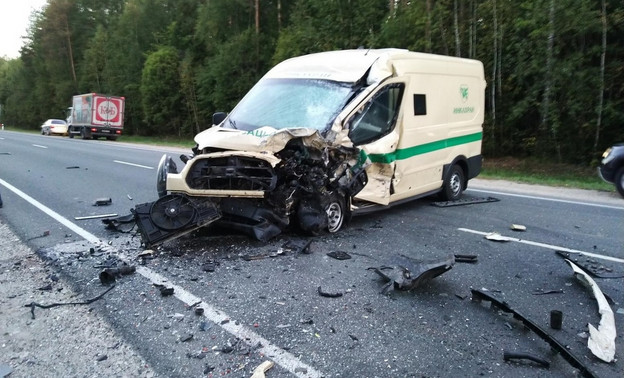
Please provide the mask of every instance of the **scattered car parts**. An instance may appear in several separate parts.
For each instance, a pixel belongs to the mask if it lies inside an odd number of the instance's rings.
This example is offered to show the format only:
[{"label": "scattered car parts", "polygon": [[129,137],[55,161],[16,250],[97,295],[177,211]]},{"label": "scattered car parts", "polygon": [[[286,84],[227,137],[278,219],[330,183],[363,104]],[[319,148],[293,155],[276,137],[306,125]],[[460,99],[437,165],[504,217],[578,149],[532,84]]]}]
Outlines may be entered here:
[{"label": "scattered car parts", "polygon": [[504,351],[504,361],[521,360],[529,360],[534,362],[543,367],[548,369],[550,366],[549,362],[541,358],[529,353],[524,353]]},{"label": "scattered car parts", "polygon": [[603,361],[609,363],[614,361],[615,355],[615,345],[616,331],[614,314],[607,301],[604,295],[594,280],[585,272],[570,260],[566,260],[573,270],[576,278],[583,284],[591,289],[592,293],[598,304],[598,310],[601,316],[601,319],[597,330],[593,325],[588,323],[589,335],[588,346],[594,355]]},{"label": "scattered car parts", "polygon": [[390,265],[369,268],[389,282],[383,288],[381,292],[385,294],[392,289],[411,290],[428,281],[444,273],[452,268],[455,262],[455,257],[452,255],[446,258],[440,260],[425,262],[416,260],[407,256],[399,255],[394,258]]},{"label": "scattered car parts", "polygon": [[499,199],[492,197],[475,197],[471,198],[458,199],[451,201],[442,201],[432,202],[431,205],[438,207],[442,207],[461,206],[465,205],[485,203],[496,202],[500,201]]},{"label": "scattered car parts", "polygon": [[208,225],[221,217],[220,213],[212,201],[208,199],[200,198],[191,198],[187,196],[179,194],[163,196],[156,201],[151,203],[145,203],[138,205],[131,211],[141,234],[142,240],[147,247],[150,247],[168,240],[176,238],[188,233],[196,229]]},{"label": "scattered car parts", "polygon": [[624,271],[620,268],[615,268],[612,266],[606,266],[592,258],[579,253],[563,251],[556,251],[557,254],[563,258],[572,261],[586,272],[595,277],[602,278],[624,278]]},{"label": "scattered car parts", "polygon": [[472,296],[472,300],[476,302],[486,301],[491,303],[491,305],[504,312],[512,314],[514,319],[521,321],[525,326],[549,344],[552,349],[560,353],[563,358],[574,367],[578,369],[583,376],[587,378],[597,378],[597,376],[575,356],[563,345],[557,341],[554,337],[549,334],[536,324],[517,311],[513,309],[505,302],[499,300],[487,293],[483,291],[475,289],[471,289]]}]

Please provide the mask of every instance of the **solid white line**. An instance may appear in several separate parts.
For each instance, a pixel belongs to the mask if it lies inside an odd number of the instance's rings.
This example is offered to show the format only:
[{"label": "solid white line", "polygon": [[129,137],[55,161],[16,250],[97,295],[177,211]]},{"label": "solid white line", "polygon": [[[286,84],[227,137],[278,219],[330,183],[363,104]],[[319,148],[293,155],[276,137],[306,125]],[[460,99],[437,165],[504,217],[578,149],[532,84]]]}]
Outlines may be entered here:
[{"label": "solid white line", "polygon": [[[221,328],[252,346],[261,344],[259,351],[279,365],[296,376],[319,378],[326,375],[306,364],[292,354],[276,346],[249,328],[232,319],[224,312],[209,304],[180,286],[172,284],[167,278],[146,267],[139,266],[136,271],[153,283],[162,284],[167,282],[167,286],[174,288],[174,296],[189,306],[199,303],[204,310],[204,316]],[[0,178],[1,184],[62,224],[91,243],[101,244],[100,239],[42,204],[15,187]],[[220,323],[226,319],[231,320],[224,324]]]},{"label": "solid white line", "polygon": [[113,161],[116,163],[117,163],[131,166],[143,168],[153,170],[154,168],[149,166],[141,165],[133,163],[116,160]]},{"label": "solid white line", "polygon": [[593,203],[576,201],[559,199],[526,195],[516,194],[509,193],[477,189],[469,188],[470,191],[492,194],[498,195],[502,195],[521,198],[541,200],[564,203],[596,207],[613,209],[620,210],[624,210],[624,207],[613,206]]},{"label": "solid white line", "polygon": [[47,149],[48,147],[41,145],[36,144],[32,144],[32,146],[44,149]]},{"label": "solid white line", "polygon": [[[138,266],[137,272],[152,281],[153,284],[165,285],[174,289],[174,296],[189,306],[200,303],[196,306],[204,309],[204,315],[207,319],[223,328],[225,330],[252,346],[260,344],[261,346],[258,351],[270,358],[276,363],[293,374],[300,377],[321,377],[326,376],[312,367],[304,363],[292,354],[274,345],[269,341],[256,333],[249,328],[231,319],[229,315],[211,305],[177,285],[169,283],[167,279],[161,275],[143,266]],[[298,371],[306,371],[306,373],[301,373]]]},{"label": "solid white line", "polygon": [[[545,248],[557,251],[561,251],[582,254],[591,257],[620,263],[624,263],[624,259],[603,255],[582,251],[554,245],[526,240],[510,237],[503,237],[509,241]],[[458,228],[459,231],[461,231],[485,236],[489,234],[489,232],[485,232],[463,228]]]},{"label": "solid white line", "polygon": [[99,242],[99,238],[76,225],[56,212],[45,206],[36,200],[20,190],[5,181],[0,178],[0,183],[8,189],[24,199],[31,204],[71,230],[82,237],[90,242],[94,243]]}]

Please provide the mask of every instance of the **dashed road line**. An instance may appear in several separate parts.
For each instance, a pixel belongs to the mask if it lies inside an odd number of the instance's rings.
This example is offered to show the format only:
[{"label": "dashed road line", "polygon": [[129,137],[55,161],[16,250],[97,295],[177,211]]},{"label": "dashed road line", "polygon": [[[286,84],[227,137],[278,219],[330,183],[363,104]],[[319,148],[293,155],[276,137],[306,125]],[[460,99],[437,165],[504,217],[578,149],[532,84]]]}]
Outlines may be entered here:
[{"label": "dashed road line", "polygon": [[36,144],[32,144],[32,146],[39,148],[46,149],[49,147],[41,145]]},{"label": "dashed road line", "polygon": [[153,170],[154,168],[152,167],[138,164],[127,162],[116,160],[112,161],[119,164],[122,164],[136,167]]},{"label": "dashed road line", "polygon": [[[276,346],[249,328],[232,319],[229,315],[208,303],[180,286],[172,284],[170,280],[158,273],[146,267],[141,266],[135,271],[156,285],[167,281],[167,286],[174,287],[174,296],[188,306],[199,303],[199,307],[204,308],[204,316],[209,320],[234,336],[246,342],[251,346],[260,345],[259,351],[286,370],[298,377],[322,378],[327,375],[308,365],[292,354]],[[24,199],[31,204],[88,241],[95,244],[102,244],[101,240],[96,236],[85,230],[39,202],[22,191],[1,179],[0,184]],[[229,322],[221,324],[227,318]]]},{"label": "dashed road line", "polygon": [[[609,256],[578,250],[568,248],[549,244],[522,239],[511,237],[504,236],[505,240],[540,247],[556,251],[561,251],[566,252],[577,253],[582,254],[586,256],[610,261],[620,263],[624,263],[624,259]],[[481,235],[485,236],[491,233],[487,232],[480,231],[464,228],[458,228],[459,231]]]}]

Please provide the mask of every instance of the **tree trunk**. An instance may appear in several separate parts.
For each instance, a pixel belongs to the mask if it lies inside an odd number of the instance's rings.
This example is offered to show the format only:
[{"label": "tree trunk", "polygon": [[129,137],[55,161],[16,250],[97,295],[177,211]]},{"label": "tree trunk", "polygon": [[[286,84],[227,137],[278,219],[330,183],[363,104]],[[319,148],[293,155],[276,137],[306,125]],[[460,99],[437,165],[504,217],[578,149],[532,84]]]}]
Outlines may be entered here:
[{"label": "tree trunk", "polygon": [[71,29],[70,31],[68,20],[66,15],[64,18],[65,25],[65,30],[68,48],[69,62],[70,62],[71,72],[75,90],[78,91],[78,86],[76,72],[75,67],[75,63],[73,57],[73,52],[71,36]]},{"label": "tree trunk", "polygon": [[605,69],[606,52],[607,44],[607,28],[606,5],[606,0],[602,0],[601,3],[602,12],[601,16],[602,26],[602,48],[600,66],[600,81],[599,100],[597,112],[597,120],[595,138],[593,147],[594,157],[598,152],[598,146],[600,138],[600,134],[604,97],[604,89],[605,85],[604,81]]},{"label": "tree trunk", "polygon": [[260,0],[255,0],[255,27],[256,35],[259,35],[260,31]]},{"label": "tree trunk", "polygon": [[497,12],[497,4],[496,0],[493,0],[493,11],[493,50],[492,79],[492,83],[490,92],[491,100],[491,112],[492,116],[491,137],[491,144],[495,150],[497,145],[496,142],[496,82],[497,70],[498,42],[497,31],[498,27]]},{"label": "tree trunk", "polygon": [[460,39],[458,13],[458,5],[457,0],[454,0],[454,30],[455,38],[456,50],[456,54],[454,54],[458,57],[461,57],[461,46]]},{"label": "tree trunk", "polygon": [[548,122],[551,122],[549,114],[550,110],[550,102],[552,89],[553,73],[552,71],[554,50],[555,28],[554,22],[555,16],[555,0],[550,0],[549,11],[548,36],[547,40],[546,61],[546,71],[544,95],[542,105],[542,116],[541,129],[544,130],[550,129],[558,157],[558,161],[561,161],[560,149],[558,145],[557,125],[554,122],[551,126]]},{"label": "tree trunk", "polygon": [[425,39],[426,41],[426,52],[431,53],[432,44],[431,27],[431,17],[432,19],[431,10],[431,0],[426,0],[426,14],[427,12],[426,19]]}]

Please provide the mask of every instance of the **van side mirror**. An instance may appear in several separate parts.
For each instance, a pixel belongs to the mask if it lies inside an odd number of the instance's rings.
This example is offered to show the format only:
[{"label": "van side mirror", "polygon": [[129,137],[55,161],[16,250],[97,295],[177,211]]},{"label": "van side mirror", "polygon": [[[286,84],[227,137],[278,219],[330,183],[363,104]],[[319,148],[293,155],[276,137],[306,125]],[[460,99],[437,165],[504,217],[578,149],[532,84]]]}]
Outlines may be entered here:
[{"label": "van side mirror", "polygon": [[217,112],[213,114],[212,119],[212,124],[214,125],[218,125],[222,123],[225,119],[227,117],[227,113],[223,112]]}]

